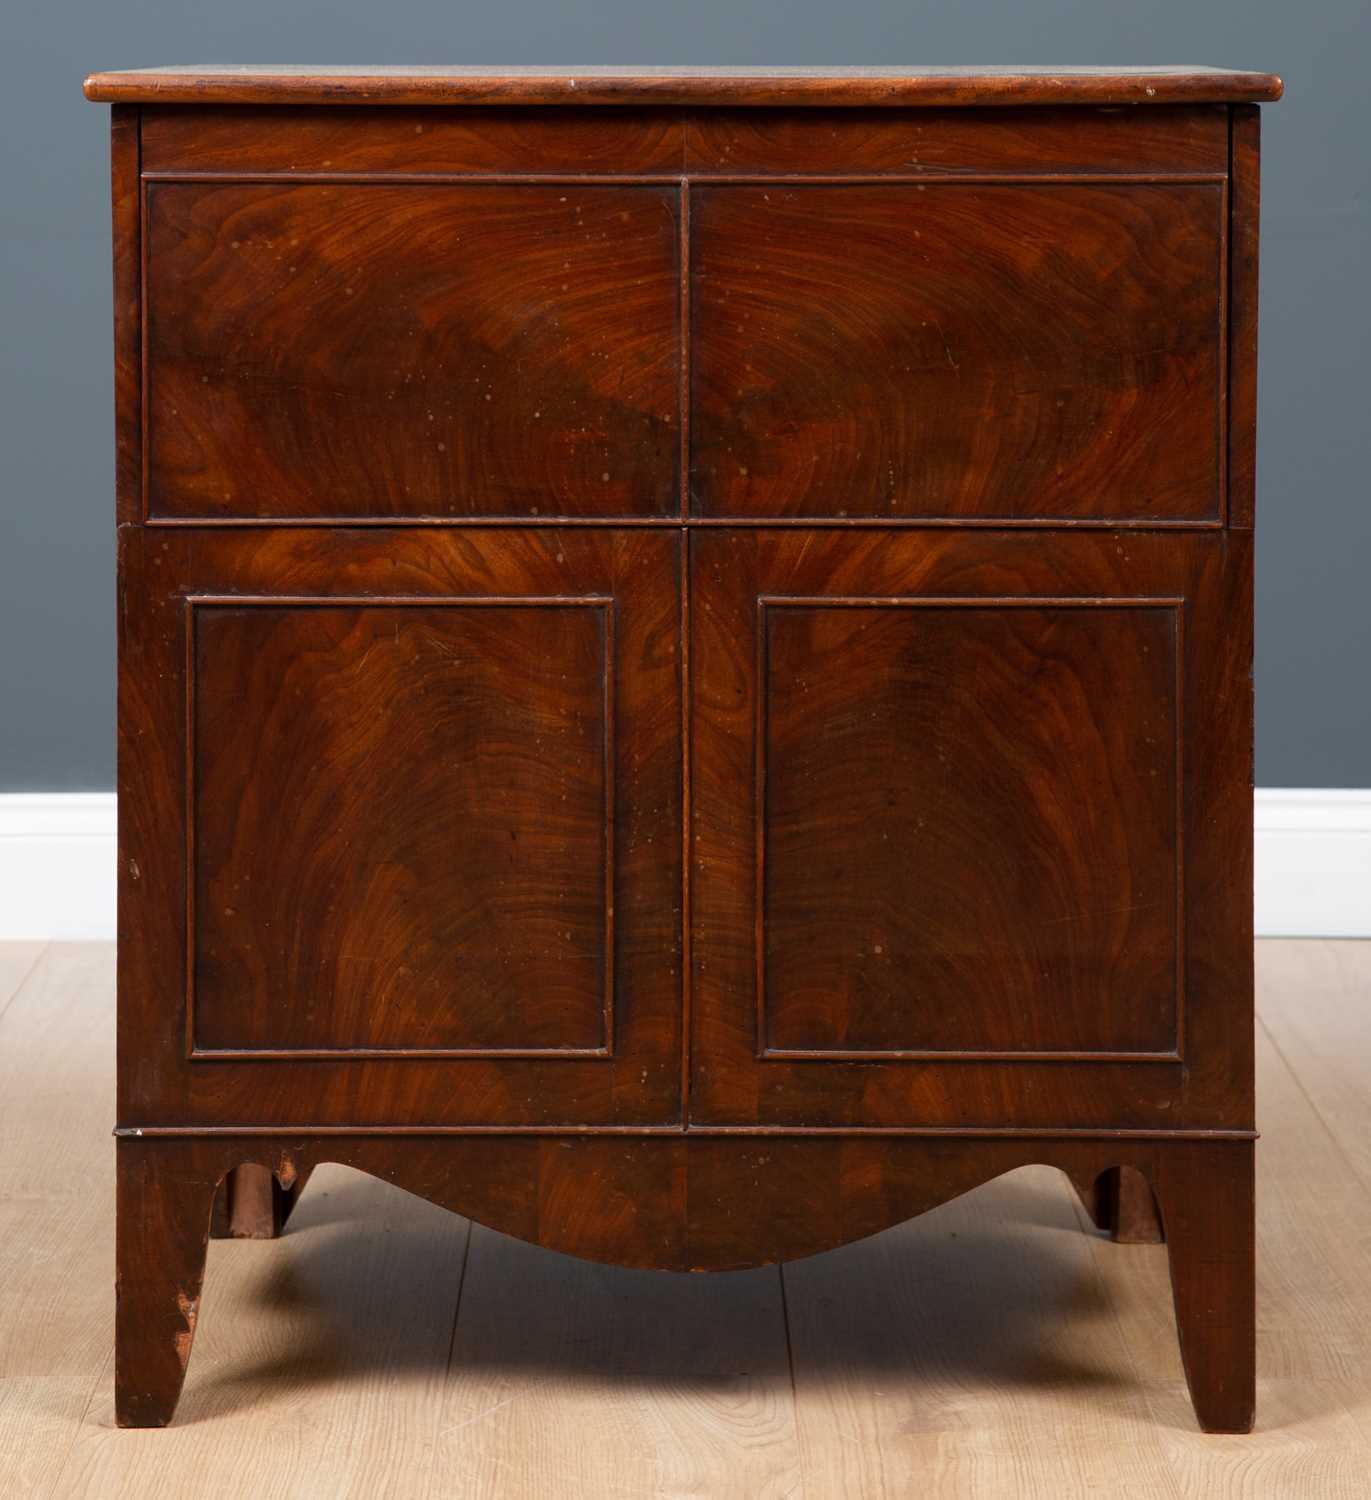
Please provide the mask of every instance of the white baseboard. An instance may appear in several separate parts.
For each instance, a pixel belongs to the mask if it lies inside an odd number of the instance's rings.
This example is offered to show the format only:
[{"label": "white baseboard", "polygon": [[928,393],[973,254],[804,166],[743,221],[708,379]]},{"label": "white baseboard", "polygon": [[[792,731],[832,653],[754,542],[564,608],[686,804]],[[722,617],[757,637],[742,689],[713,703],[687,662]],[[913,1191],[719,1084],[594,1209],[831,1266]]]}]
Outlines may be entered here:
[{"label": "white baseboard", "polygon": [[[1371,938],[1371,790],[1259,789],[1256,794],[1256,931],[1262,936],[1337,936]],[[53,794],[0,794],[0,940],[111,940],[115,933],[115,799],[113,793]]]},{"label": "white baseboard", "polygon": [[1257,789],[1255,804],[1255,920],[1258,936],[1371,938],[1371,789],[1327,790],[1326,789]]},{"label": "white baseboard", "polygon": [[0,940],[110,940],[116,935],[116,801],[114,793],[0,794]]}]

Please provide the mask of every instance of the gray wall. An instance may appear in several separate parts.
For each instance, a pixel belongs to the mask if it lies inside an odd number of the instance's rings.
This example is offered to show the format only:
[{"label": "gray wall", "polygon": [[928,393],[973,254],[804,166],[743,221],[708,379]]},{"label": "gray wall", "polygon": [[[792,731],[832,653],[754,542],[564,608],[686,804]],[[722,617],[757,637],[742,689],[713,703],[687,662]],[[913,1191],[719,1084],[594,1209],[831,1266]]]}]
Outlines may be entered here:
[{"label": "gray wall", "polygon": [[1371,786],[1371,611],[1368,607],[1371,309],[1364,94],[1371,14],[1365,2],[1066,0],[697,0],[684,4],[599,0],[577,7],[546,0],[440,4],[432,0],[217,0],[51,0],[9,7],[4,25],[0,310],[0,790],[103,789],[113,784],[112,466],[106,109],[83,103],[78,86],[86,70],[191,61],[623,63],[1204,63],[1280,71],[1289,93],[1264,116],[1264,234],[1258,588],[1258,781],[1264,785]]}]

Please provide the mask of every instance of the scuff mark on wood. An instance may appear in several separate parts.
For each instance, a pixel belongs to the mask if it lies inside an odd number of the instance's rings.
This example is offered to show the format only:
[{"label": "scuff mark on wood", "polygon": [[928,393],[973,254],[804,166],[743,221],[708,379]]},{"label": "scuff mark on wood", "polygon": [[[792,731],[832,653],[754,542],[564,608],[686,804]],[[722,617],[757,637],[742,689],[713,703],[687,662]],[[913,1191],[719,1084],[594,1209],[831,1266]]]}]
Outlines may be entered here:
[{"label": "scuff mark on wood", "polygon": [[178,1290],[177,1297],[178,1308],[186,1324],[185,1330],[176,1334],[174,1340],[178,1359],[183,1370],[187,1367],[191,1351],[198,1314],[198,1298],[188,1297],[184,1291]]}]

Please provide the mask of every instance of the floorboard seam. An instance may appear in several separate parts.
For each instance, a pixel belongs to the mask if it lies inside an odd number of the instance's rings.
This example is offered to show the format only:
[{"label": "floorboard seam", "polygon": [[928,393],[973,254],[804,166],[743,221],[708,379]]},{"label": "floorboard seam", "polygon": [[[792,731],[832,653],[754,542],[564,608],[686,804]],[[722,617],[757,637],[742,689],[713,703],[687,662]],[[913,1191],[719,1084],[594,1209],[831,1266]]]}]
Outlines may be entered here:
[{"label": "floorboard seam", "polygon": [[1274,1053],[1331,1144],[1343,1166],[1364,1194],[1371,1196],[1371,1187],[1343,1148],[1341,1142],[1306,1087],[1296,1068],[1286,1054],[1262,1015],[1258,1011],[1256,1020]]},{"label": "floorboard seam", "polygon": [[[1161,1419],[1153,1400],[1152,1389],[1138,1364],[1101,1260],[1109,1250],[1120,1248],[1090,1220],[1084,1205],[1070,1185],[1064,1182],[1061,1189],[1066,1195],[1082,1231],[1089,1239],[1089,1261],[1092,1277],[1109,1311],[1109,1318],[1116,1339],[1121,1348],[1143,1411],[1143,1425],[1150,1427],[1159,1463],[1171,1478],[1173,1500],[1184,1500],[1185,1492],[1183,1479],[1165,1445],[1156,1438]],[[1139,1247],[1164,1251],[1164,1246]]]},{"label": "floorboard seam", "polygon": [[800,1434],[800,1420],[792,1330],[784,1263],[778,1263],[776,1267],[778,1279],[791,1401],[791,1428],[794,1435],[795,1452],[794,1457],[800,1485],[799,1494],[802,1500],[807,1493],[804,1470],[803,1449]]},{"label": "floorboard seam", "polygon": [[0,1021],[2,1021],[15,1000],[26,987],[39,967],[50,953],[52,947],[50,943],[42,946],[31,964],[5,999],[0,1002]]},{"label": "floorboard seam", "polygon": [[469,1218],[466,1222],[466,1233],[463,1243],[463,1250],[455,1301],[447,1356],[444,1373],[445,1379],[451,1372],[466,1276],[469,1262],[470,1246],[472,1235],[472,1222]]}]

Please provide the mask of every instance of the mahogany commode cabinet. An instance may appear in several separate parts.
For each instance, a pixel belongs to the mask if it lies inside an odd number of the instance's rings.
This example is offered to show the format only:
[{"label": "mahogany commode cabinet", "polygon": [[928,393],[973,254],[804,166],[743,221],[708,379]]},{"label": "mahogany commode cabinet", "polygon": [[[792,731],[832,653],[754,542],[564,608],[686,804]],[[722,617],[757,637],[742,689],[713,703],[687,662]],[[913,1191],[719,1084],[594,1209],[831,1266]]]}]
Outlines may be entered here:
[{"label": "mahogany commode cabinet", "polygon": [[344,1162],[539,1245],[636,1267],[718,1270],[804,1256],[875,1232],[1028,1162],[1062,1168],[1104,1224],[1161,1222],[1185,1364],[1201,1425],[1246,1430],[1254,1401],[1251,708],[1258,112],[1280,80],[1219,70],[492,71],[203,68],[95,75],[86,93],[113,106],[120,684],[117,1390],[121,1424],[165,1424],[183,1385],[211,1225],[269,1234],[317,1162]]}]

